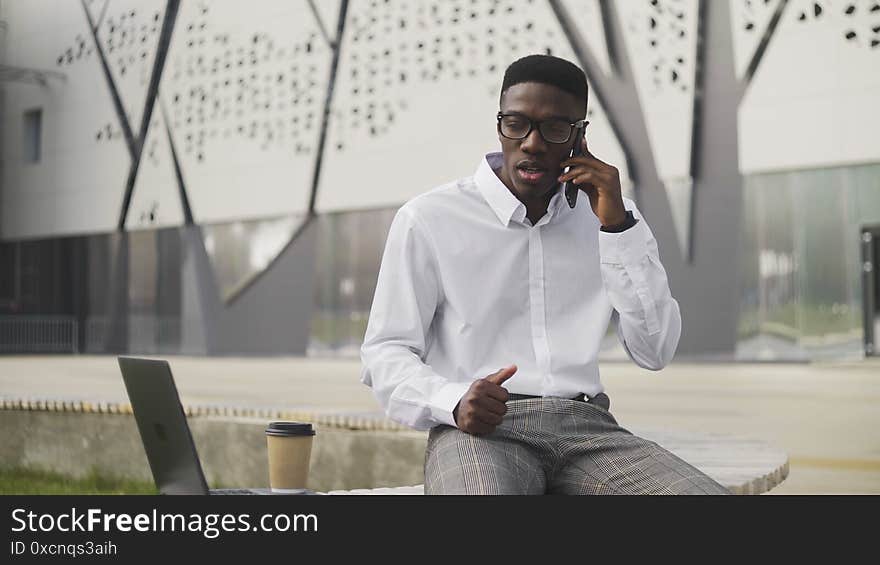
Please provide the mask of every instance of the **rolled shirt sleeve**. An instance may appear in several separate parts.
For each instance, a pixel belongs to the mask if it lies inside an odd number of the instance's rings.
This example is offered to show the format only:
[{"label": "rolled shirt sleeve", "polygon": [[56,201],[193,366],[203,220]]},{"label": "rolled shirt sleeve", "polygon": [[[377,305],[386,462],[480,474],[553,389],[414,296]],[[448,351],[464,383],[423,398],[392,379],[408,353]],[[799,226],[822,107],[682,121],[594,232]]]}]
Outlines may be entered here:
[{"label": "rolled shirt sleeve", "polygon": [[452,382],[435,372],[424,360],[428,344],[429,327],[442,297],[442,289],[432,242],[413,212],[404,206],[395,214],[387,238],[361,354],[362,364],[361,382],[371,387],[378,401],[390,419],[419,430],[426,430],[439,424],[455,425],[453,410],[468,388],[468,384]]},{"label": "rolled shirt sleeve", "polygon": [[599,232],[599,245],[602,276],[610,302],[619,315],[618,336],[630,358],[641,367],[652,370],[659,370],[666,366],[675,354],[681,331],[681,319],[679,305],[671,295],[665,270],[660,261],[658,246],[653,234],[632,200],[624,198],[626,207],[639,220],[633,227],[618,233]]}]

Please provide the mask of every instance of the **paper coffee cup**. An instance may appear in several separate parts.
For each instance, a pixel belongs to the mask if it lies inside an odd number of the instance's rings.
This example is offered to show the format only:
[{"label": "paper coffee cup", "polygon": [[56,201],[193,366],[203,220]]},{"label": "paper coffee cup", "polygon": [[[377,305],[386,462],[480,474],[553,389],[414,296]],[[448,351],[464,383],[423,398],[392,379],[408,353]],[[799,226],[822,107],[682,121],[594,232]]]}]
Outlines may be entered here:
[{"label": "paper coffee cup", "polygon": [[269,481],[272,492],[298,492],[306,488],[312,443],[315,432],[310,423],[290,422],[271,422],[266,430],[269,468]]}]

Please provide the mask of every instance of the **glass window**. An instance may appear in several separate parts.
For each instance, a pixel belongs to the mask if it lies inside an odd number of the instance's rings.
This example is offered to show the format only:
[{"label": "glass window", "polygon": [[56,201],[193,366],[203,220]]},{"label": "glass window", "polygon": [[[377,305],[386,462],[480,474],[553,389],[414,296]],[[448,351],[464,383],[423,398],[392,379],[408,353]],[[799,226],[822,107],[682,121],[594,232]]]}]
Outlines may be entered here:
[{"label": "glass window", "polygon": [[17,295],[16,288],[16,279],[19,275],[17,266],[18,246],[18,242],[10,242],[8,243],[0,243],[0,313],[10,313],[15,311]]},{"label": "glass window", "polygon": [[366,328],[386,239],[396,208],[327,214],[319,216],[317,220],[318,235],[315,292],[315,305],[312,320],[308,355],[358,356]]},{"label": "glass window", "polygon": [[24,132],[23,149],[25,162],[32,163],[39,162],[41,157],[41,147],[42,109],[35,109],[24,112]]},{"label": "glass window", "polygon": [[851,174],[845,168],[790,173],[795,184],[793,207],[795,211],[798,258],[799,312],[803,346],[811,350],[811,357],[840,357],[860,348],[861,323],[856,316],[856,304],[861,301],[853,294],[853,278],[860,276],[854,258],[859,250],[858,237],[849,226],[848,201],[852,197],[847,177]]},{"label": "glass window", "polygon": [[870,165],[755,175],[744,178],[743,218],[741,242],[741,264],[740,313],[737,355],[740,359],[844,358],[860,356],[862,345],[862,279],[860,269],[860,231],[862,226],[880,223],[880,165]]},{"label": "glass window", "polygon": [[210,258],[224,300],[230,301],[253,280],[269,266],[290,241],[294,233],[304,219],[304,215],[292,215],[276,218],[234,222],[202,226],[206,250]]}]

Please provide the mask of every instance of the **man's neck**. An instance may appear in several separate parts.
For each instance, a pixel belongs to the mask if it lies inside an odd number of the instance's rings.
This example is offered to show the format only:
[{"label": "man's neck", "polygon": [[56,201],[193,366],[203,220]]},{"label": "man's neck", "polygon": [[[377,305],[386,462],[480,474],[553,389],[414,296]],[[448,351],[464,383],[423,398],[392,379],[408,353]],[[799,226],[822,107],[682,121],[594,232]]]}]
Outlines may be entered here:
[{"label": "man's neck", "polygon": [[535,225],[547,212],[549,202],[552,197],[553,193],[551,192],[541,197],[537,201],[527,202],[522,202],[525,204],[527,211],[526,215],[532,224]]},{"label": "man's neck", "polygon": [[534,226],[547,212],[550,202],[556,191],[551,190],[544,194],[535,198],[527,200],[523,198],[505,182],[501,172],[501,168],[493,169],[498,178],[511,194],[526,206],[526,216]]}]

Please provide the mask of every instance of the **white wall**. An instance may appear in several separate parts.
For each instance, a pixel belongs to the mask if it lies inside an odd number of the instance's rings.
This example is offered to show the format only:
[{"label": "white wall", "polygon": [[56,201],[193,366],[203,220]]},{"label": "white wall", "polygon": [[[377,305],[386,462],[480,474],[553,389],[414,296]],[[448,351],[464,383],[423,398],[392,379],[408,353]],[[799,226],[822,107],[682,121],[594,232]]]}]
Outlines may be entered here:
[{"label": "white wall", "polygon": [[[307,209],[330,61],[330,50],[320,36],[306,1],[267,0],[246,5],[233,0],[182,3],[145,144],[126,227],[137,229],[181,224],[184,218],[167,133],[171,130],[196,222],[211,222],[299,213]],[[41,237],[114,230],[117,223],[131,160],[80,2],[37,0],[9,5],[10,30],[8,60],[11,65],[64,71],[68,80],[51,82],[46,86],[7,84],[9,127],[4,128],[5,161],[0,236],[7,238]],[[162,0],[114,0],[87,4],[96,21],[104,13],[98,34],[135,138],[139,129],[166,3]],[[43,107],[43,158],[39,164],[24,164],[21,154],[23,112],[36,107]],[[330,20],[337,12],[324,6],[322,13]],[[56,61],[72,48],[71,60]],[[167,109],[168,124],[161,108]]]},{"label": "white wall", "polygon": [[[166,6],[165,0],[111,0],[103,11],[104,2],[95,2],[92,7],[96,22],[102,11],[105,12],[98,32],[110,63],[110,68],[122,98],[127,117],[135,137],[139,135],[160,34]],[[166,126],[160,105],[154,105],[134,188],[126,225],[128,229],[151,228],[180,225],[184,217],[168,145]],[[112,54],[108,51],[111,45],[115,48]]]},{"label": "white wall", "polygon": [[[86,20],[79,2],[59,2],[51,0],[6,3],[8,29],[6,52],[8,65],[40,69],[59,70],[66,73],[66,80],[51,79],[46,87],[32,84],[6,83],[5,125],[3,132],[4,159],[0,227],[3,238],[20,238],[113,230],[123,194],[122,189],[130,161],[126,148],[119,135],[104,143],[95,143],[96,131],[110,123],[113,134],[118,134],[117,122],[103,76],[94,56],[87,58],[86,52],[94,47],[88,38]],[[37,108],[43,109],[42,156],[40,163],[25,163],[22,152],[24,112]],[[73,65],[56,65],[57,60],[70,47]],[[80,52],[76,36],[85,41],[85,48]]]},{"label": "white wall", "polygon": [[[415,1],[380,4],[374,10],[366,0],[351,3],[331,117],[330,130],[316,206],[319,212],[397,205],[436,186],[474,173],[484,153],[500,150],[495,120],[501,83],[506,66],[517,58],[550,48],[553,54],[574,61],[574,54],[548,4],[541,2],[502,1],[477,3]],[[629,184],[622,149],[610,130],[599,100],[592,96],[589,107],[591,126],[586,130],[591,150],[599,157],[620,167]]]},{"label": "white wall", "polygon": [[607,42],[599,4],[599,0],[562,0],[562,4],[565,8],[568,14],[572,17],[579,28],[580,34],[595,57],[602,71],[607,74],[612,72],[611,64],[607,47]]},{"label": "white wall", "polygon": [[618,2],[619,12],[622,21],[626,48],[632,64],[636,87],[644,116],[659,177],[666,182],[680,182],[691,177],[691,150],[693,127],[694,87],[696,64],[696,37],[698,10],[698,0],[667,1],[654,4],[647,2]]},{"label": "white wall", "polygon": [[[871,40],[880,40],[880,34],[871,29],[880,25],[880,10],[870,13],[870,8],[877,2],[865,1],[816,3],[805,0],[792,0],[747,93],[739,113],[740,165],[743,174],[844,165],[880,161],[880,108],[880,46],[871,47]],[[814,11],[815,3],[824,8],[818,18]],[[856,7],[851,16],[844,13],[850,4]],[[857,33],[854,40],[845,39],[848,32]]]},{"label": "white wall", "polygon": [[302,213],[308,206],[331,56],[305,0],[279,0],[244,3],[237,0],[219,0],[208,3],[182,2],[160,89],[161,101],[166,106],[191,202],[195,222],[204,223]]},{"label": "white wall", "polygon": [[[311,188],[331,53],[305,0],[264,0],[247,4],[233,0],[182,3],[135,185],[126,227],[133,229],[178,225],[184,220],[168,137],[173,140],[196,222],[207,223],[298,214],[306,210]],[[516,58],[551,48],[553,55],[575,58],[547,2],[534,0],[378,2],[351,0],[317,198],[318,212],[394,206],[439,184],[472,174],[483,153],[499,149],[494,119],[504,67]],[[2,192],[0,196],[0,238],[26,238],[115,230],[131,161],[79,1],[29,0],[2,3],[8,20],[7,60],[10,65],[62,71],[66,80],[50,79],[47,86],[6,82]],[[842,13],[848,3],[824,1],[824,15],[816,18],[807,0],[792,0],[740,110],[740,167],[746,173],[879,161],[880,48],[870,46],[880,13],[869,14],[870,0],[857,0],[853,17]],[[635,0],[619,3],[652,147],[661,178],[687,198],[693,106],[695,0],[664,2],[659,33],[646,28],[655,5]],[[164,0],[112,0],[87,2],[95,19],[104,14],[99,33],[128,118],[137,136],[165,6]],[[735,0],[731,5],[738,70],[741,74],[776,3]],[[593,153],[620,168],[630,188],[623,153],[609,127],[599,100],[591,96],[589,138]],[[596,0],[565,0],[565,5],[607,73],[610,69]],[[22,162],[22,115],[31,108],[43,108],[42,159],[37,165]],[[335,33],[339,2],[327,0],[316,3],[330,35]],[[676,87],[662,80],[674,67],[681,77]],[[688,30],[683,39],[674,35],[674,25]],[[655,49],[646,42],[654,32],[660,44]],[[849,29],[857,32],[857,40],[846,40]]]},{"label": "white wall", "polygon": [[[178,225],[184,220],[168,136],[170,130],[196,222],[205,223],[301,213],[308,205],[331,54],[306,3],[278,0],[244,4],[231,0],[182,3],[137,176],[126,226],[131,229]],[[436,15],[430,1],[393,2],[372,8],[369,1],[353,0],[350,9],[317,204],[318,211],[394,206],[438,184],[473,173],[483,153],[499,148],[494,119],[503,70],[514,58],[549,48],[558,56],[574,57],[548,6],[542,2],[513,1],[468,3],[442,2]],[[38,68],[55,67],[56,58],[83,39],[87,47],[78,57],[57,67],[69,80],[42,87],[11,84],[7,114],[16,117],[35,105],[44,107],[44,157],[39,165],[25,165],[20,159],[21,120],[4,131],[9,165],[4,174],[2,238],[14,238],[105,231],[115,228],[131,163],[79,2],[16,2],[11,11],[11,64]],[[166,3],[161,0],[115,0],[87,3],[94,19],[102,18],[98,33],[133,131],[137,137]],[[627,172],[621,149],[609,129],[598,100],[591,99],[589,137],[593,152]],[[317,6],[330,35],[335,32],[339,3],[321,1]],[[596,30],[595,6],[587,2],[578,24]],[[374,62],[378,75],[370,85],[352,77],[354,68],[366,75]],[[375,104],[374,125],[364,119],[370,103]],[[437,53],[430,53],[438,36],[443,42]],[[416,44],[425,43],[421,62]],[[351,93],[360,84],[360,96]]]}]

